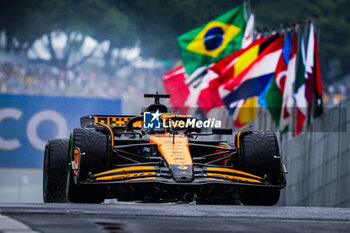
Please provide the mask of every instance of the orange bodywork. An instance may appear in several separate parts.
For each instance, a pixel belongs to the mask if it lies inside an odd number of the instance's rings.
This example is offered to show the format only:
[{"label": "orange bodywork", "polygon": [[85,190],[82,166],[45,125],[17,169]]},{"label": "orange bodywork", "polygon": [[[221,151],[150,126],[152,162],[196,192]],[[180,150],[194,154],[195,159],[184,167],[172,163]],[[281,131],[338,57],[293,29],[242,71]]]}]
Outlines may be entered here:
[{"label": "orange bodywork", "polygon": [[189,151],[188,138],[182,135],[163,134],[159,134],[157,135],[152,135],[150,138],[150,143],[157,143],[158,149],[159,151],[163,156],[166,161],[169,165],[181,165],[185,166],[192,165],[192,158]]},{"label": "orange bodywork", "polygon": [[133,166],[135,167],[130,167],[120,168],[114,169],[99,173],[95,174],[95,176],[98,176],[110,174],[119,172],[123,172],[138,171],[142,170],[145,171],[149,170],[153,170],[157,169],[153,166]]},{"label": "orange bodywork", "polygon": [[207,167],[207,169],[208,171],[217,172],[217,171],[222,172],[232,173],[236,173],[244,175],[248,175],[257,179],[261,179],[259,178],[261,177],[253,175],[249,173],[238,170],[228,168],[212,167]]},{"label": "orange bodywork", "polygon": [[224,174],[214,173],[210,173],[208,172],[207,174],[208,176],[221,177],[224,179],[233,179],[237,180],[250,182],[255,183],[260,183],[262,182],[254,179],[248,178],[247,178],[236,176]]},{"label": "orange bodywork", "polygon": [[[73,159],[77,167],[78,168],[79,166],[79,149],[75,148],[74,151],[73,155]],[[73,170],[74,173],[77,177],[78,175],[78,169],[75,169],[77,170]]]},{"label": "orange bodywork", "polygon": [[127,178],[136,178],[140,179],[139,177],[154,175],[155,177],[156,173],[157,172],[140,172],[136,173],[126,174],[115,175],[105,176],[96,178],[96,180],[108,180],[116,178],[122,178],[120,177]]},{"label": "orange bodywork", "polygon": [[[218,159],[229,155],[230,153],[229,151],[228,153],[223,155],[213,157],[215,158],[213,159]],[[219,164],[224,164],[230,161],[231,160],[229,157],[228,159],[221,161],[219,161]],[[223,144],[218,144],[217,146],[226,148],[230,148],[230,146]],[[224,152],[224,150],[217,149],[215,152],[216,153]]]},{"label": "orange bodywork", "polygon": [[[129,167],[113,169],[108,171],[103,172],[92,175],[97,178],[95,179],[101,181],[105,180],[109,180],[117,178],[127,178],[135,180],[151,179],[155,179],[155,177],[144,177],[147,176],[155,176],[156,172],[155,171],[156,167],[152,166],[136,166],[132,167]],[[122,173],[123,174],[118,174],[118,173]]]},{"label": "orange bodywork", "polygon": [[[95,116],[95,124],[99,123],[104,124],[111,127],[124,127],[126,126],[128,121],[134,117],[132,116]],[[133,124],[133,127],[141,127],[142,125],[142,121],[138,121]]]},{"label": "orange bodywork", "polygon": [[[262,183],[259,176],[256,176],[249,173],[238,170],[228,168],[212,167],[206,167],[208,176],[222,177],[224,179],[233,179],[250,182],[257,183]],[[239,176],[235,176],[235,174],[242,175],[250,176],[252,178],[248,178]],[[227,174],[221,174],[223,173],[229,173]]]},{"label": "orange bodywork", "polygon": [[[186,176],[192,182],[194,178],[192,157],[189,150],[189,142],[187,137],[182,134],[175,135],[168,133],[163,134],[158,134],[150,136],[149,141],[151,143],[156,143],[159,151],[167,163],[176,182],[180,182],[176,179],[179,177]],[[123,181],[127,180],[132,181],[153,180],[157,180],[159,175],[159,168],[156,166],[134,166],[130,167],[118,168],[94,174],[93,177],[96,181],[118,180]],[[212,167],[204,167],[202,173],[204,178],[206,177],[208,180],[222,182],[247,182],[260,184],[264,181],[259,177],[242,171],[229,168],[216,167]],[[230,147],[230,146],[223,144],[217,145],[224,148]],[[222,152],[224,151],[219,149],[215,152]],[[80,151],[74,151],[74,155]],[[75,155],[73,159],[77,159]]]}]

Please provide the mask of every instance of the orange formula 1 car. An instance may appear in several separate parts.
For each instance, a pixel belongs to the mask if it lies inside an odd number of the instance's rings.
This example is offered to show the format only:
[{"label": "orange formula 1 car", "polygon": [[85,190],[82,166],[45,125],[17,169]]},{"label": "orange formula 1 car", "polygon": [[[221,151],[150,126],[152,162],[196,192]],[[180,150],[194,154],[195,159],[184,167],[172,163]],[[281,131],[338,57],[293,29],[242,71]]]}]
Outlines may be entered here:
[{"label": "orange formula 1 car", "polygon": [[190,116],[167,113],[167,107],[159,102],[159,98],[170,98],[169,94],[145,94],[145,97],[155,98],[155,103],[150,105],[141,115],[133,116],[109,116],[93,115],[81,117],[81,127],[73,130],[69,139],[55,139],[48,141],[45,150],[43,177],[43,192],[44,202],[102,203],[105,199],[115,198],[121,201],[139,201],[156,202],[179,201],[190,202],[194,201],[198,204],[231,204],[237,201],[237,196],[243,205],[274,205],[279,201],[280,191],[285,185],[285,168],[282,162],[278,142],[273,132],[260,131],[262,132],[238,131],[233,141],[209,140],[210,135],[221,134],[233,134],[231,129],[213,128],[211,133],[200,133],[196,119]]}]

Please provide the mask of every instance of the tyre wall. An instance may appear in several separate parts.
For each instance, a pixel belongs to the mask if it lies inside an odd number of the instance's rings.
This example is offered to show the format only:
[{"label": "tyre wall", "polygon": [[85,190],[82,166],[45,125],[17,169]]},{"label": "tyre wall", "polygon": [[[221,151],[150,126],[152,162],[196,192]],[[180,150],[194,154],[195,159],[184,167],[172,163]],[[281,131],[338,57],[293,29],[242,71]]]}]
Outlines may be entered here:
[{"label": "tyre wall", "polygon": [[350,100],[345,100],[335,107],[326,112],[320,117],[314,120],[310,127],[298,137],[289,140],[285,140],[281,143],[281,147],[283,158],[288,170],[287,179],[287,185],[283,192],[279,203],[280,205],[317,206],[346,207],[350,207]]}]

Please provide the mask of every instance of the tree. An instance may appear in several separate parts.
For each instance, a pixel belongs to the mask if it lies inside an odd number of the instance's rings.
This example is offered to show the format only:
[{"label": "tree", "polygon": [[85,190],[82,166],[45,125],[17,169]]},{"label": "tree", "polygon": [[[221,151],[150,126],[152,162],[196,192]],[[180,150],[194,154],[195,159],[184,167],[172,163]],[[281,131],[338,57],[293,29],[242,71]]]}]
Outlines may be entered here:
[{"label": "tree", "polygon": [[[243,1],[211,0],[155,0],[149,1],[137,0],[32,0],[3,0],[0,4],[0,28],[6,35],[6,46],[3,50],[17,52],[26,52],[36,40],[46,36],[47,40],[45,44],[51,56],[50,62],[61,67],[74,66],[81,64],[94,54],[94,49],[74,64],[69,63],[72,53],[79,54],[82,46],[87,37],[92,37],[99,43],[108,41],[109,45],[104,55],[106,69],[111,72],[129,63],[122,57],[114,55],[113,51],[140,46],[143,57],[175,60],[180,58],[176,37],[213,19],[236,6]],[[313,15],[318,15],[320,43],[320,54],[323,77],[327,81],[340,79],[350,73],[350,16],[347,11],[350,7],[350,2],[346,0],[320,0],[316,1],[298,0],[283,1],[269,0],[251,0],[251,10],[256,16],[256,24],[260,30],[266,27],[277,27],[281,24],[297,22]],[[68,39],[63,54],[58,53],[52,43],[52,37],[54,33],[64,33]],[[339,64],[339,69],[335,69],[333,64]]]},{"label": "tree", "polygon": [[[0,28],[5,34],[6,45],[3,49],[9,52],[18,52],[25,51],[30,48],[34,41],[38,38],[44,33],[46,29],[40,25],[44,18],[37,17],[33,12],[38,4],[40,4],[39,0],[28,1],[24,0],[13,1],[9,0],[2,0],[0,7]],[[30,23],[37,26],[32,28],[27,22],[32,22]]]},{"label": "tree", "polygon": [[[311,17],[314,15],[318,16],[318,32],[320,41],[319,45],[320,51],[321,67],[324,80],[330,82],[344,77],[350,73],[350,61],[349,57],[350,51],[350,17],[347,11],[350,7],[350,2],[346,0],[340,0],[336,1],[326,0],[311,1],[301,0],[279,1],[265,0],[256,0],[252,2],[252,10],[256,15],[256,20],[257,24],[260,29],[267,27],[277,26],[281,24],[297,22]],[[340,69],[332,75],[330,72],[335,61],[340,61]]]},{"label": "tree", "polygon": [[[130,34],[125,26],[128,20],[117,8],[110,7],[112,1],[84,0],[77,1],[63,0],[35,0],[31,1],[21,0],[14,1],[6,0],[1,3],[0,12],[0,28],[5,32],[6,38],[6,51],[21,52],[27,51],[37,39],[41,39],[50,54],[50,63],[61,68],[71,68],[81,64],[91,57],[97,49],[98,45],[88,54],[84,56],[73,64],[69,64],[71,54],[75,52],[79,52],[88,35],[97,40],[99,43],[105,40],[110,40],[111,43],[110,50],[117,46],[124,47],[130,45]],[[59,33],[65,34],[67,39],[65,48],[59,53],[53,42],[53,36]]]}]

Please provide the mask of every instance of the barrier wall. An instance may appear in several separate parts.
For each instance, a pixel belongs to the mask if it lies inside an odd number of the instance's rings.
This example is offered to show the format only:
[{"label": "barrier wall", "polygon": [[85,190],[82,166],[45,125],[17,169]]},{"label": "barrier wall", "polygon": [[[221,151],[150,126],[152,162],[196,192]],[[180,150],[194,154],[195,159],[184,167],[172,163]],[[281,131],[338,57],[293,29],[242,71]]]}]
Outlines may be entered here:
[{"label": "barrier wall", "polygon": [[58,97],[15,95],[0,95],[0,178],[0,202],[42,202],[42,168],[44,151],[44,147],[47,140],[59,137],[69,137],[69,133],[75,128],[80,126],[80,117],[86,115],[94,114],[109,115],[114,115],[121,114],[121,100],[117,99],[87,98]]},{"label": "barrier wall", "polygon": [[289,172],[287,176],[287,186],[282,192],[280,205],[315,206],[350,207],[350,100],[345,100],[335,107],[329,110],[319,118],[315,119],[308,129],[298,137],[281,142],[281,147],[283,158]]},{"label": "barrier wall", "polygon": [[44,148],[47,140],[54,138],[64,137],[68,138],[71,131],[75,128],[80,126],[80,117],[86,115],[94,114],[107,115],[115,115],[121,113],[121,101],[117,99],[87,98],[52,97],[40,96],[14,95],[0,95],[0,166],[41,167],[43,163]]}]

